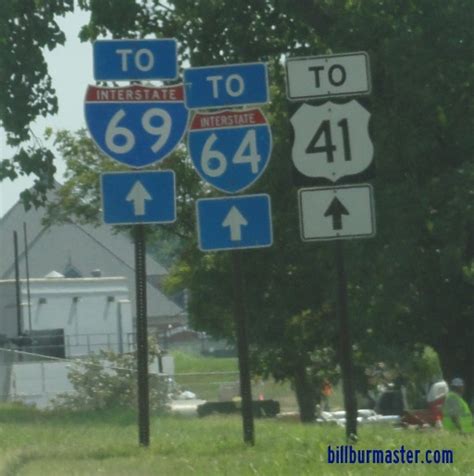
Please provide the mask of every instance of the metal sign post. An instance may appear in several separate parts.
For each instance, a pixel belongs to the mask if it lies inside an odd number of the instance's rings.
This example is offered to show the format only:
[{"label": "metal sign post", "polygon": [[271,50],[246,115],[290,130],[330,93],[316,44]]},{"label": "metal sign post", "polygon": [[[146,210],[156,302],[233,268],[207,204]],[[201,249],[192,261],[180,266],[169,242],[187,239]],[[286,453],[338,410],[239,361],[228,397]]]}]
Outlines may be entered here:
[{"label": "metal sign post", "polygon": [[[326,187],[299,189],[299,200],[301,237],[303,241],[336,240],[335,255],[337,274],[337,292],[336,305],[340,336],[340,363],[342,372],[344,399],[346,414],[346,437],[349,442],[357,437],[357,404],[353,379],[353,364],[347,300],[347,281],[341,239],[370,237],[375,235],[375,223],[372,187],[368,185],[340,186],[340,180],[345,177],[359,177],[371,165],[373,158],[373,146],[370,139],[368,125],[371,114],[354,99],[342,104],[327,102],[318,106],[302,104],[291,118],[295,138],[292,151],[292,159],[297,173],[307,178],[332,182],[334,186]],[[368,95],[371,89],[369,59],[365,52],[298,58],[288,58],[286,62],[288,99],[294,101],[317,98],[326,99],[336,96]]]},{"label": "metal sign post", "polygon": [[236,331],[238,355],[240,383],[241,402],[244,442],[250,445],[255,445],[254,430],[254,424],[252,406],[252,400],[249,359],[248,344],[248,328],[247,315],[244,303],[243,282],[241,266],[241,252],[235,249],[232,253],[233,281],[234,303],[234,319]]},{"label": "metal sign post", "polygon": [[[244,443],[251,445],[255,444],[248,345],[247,320],[244,299],[240,249],[272,246],[272,234],[270,196],[263,194],[201,199],[196,201],[196,208],[199,248],[203,251],[215,251],[232,250],[233,300],[240,378],[240,388]],[[270,159],[272,143],[270,127],[261,110],[257,109],[228,110],[211,113],[197,113],[192,122],[188,137],[188,149],[194,165],[201,178],[219,190],[232,194],[242,191],[257,181],[263,173]],[[236,107],[267,103],[269,99],[267,66],[263,63],[240,64],[190,68],[184,71],[185,104],[191,109]]]},{"label": "metal sign post", "polygon": [[148,358],[147,323],[146,282],[146,244],[145,229],[143,224],[134,225],[135,255],[136,305],[137,316],[136,329],[137,343],[136,341],[137,356],[138,412],[139,442],[140,446],[149,446],[150,441],[149,430],[150,425],[149,420],[149,403]]},{"label": "metal sign post", "polygon": [[[187,128],[189,114],[184,104],[184,90],[182,84],[158,88],[136,84],[123,87],[106,87],[88,86],[85,100],[85,114],[87,126],[94,141],[105,154],[120,163],[133,168],[142,168],[162,160],[173,152],[180,142]],[[146,250],[145,223],[173,223],[176,219],[176,206],[175,177],[173,171],[134,171],[101,174],[101,186],[103,221],[108,224],[132,224],[134,236],[136,293],[136,330],[139,446],[148,447],[150,443],[147,319],[146,274]],[[152,40],[102,40],[94,42],[94,75],[97,80],[133,80],[176,79],[178,74],[177,53],[177,43],[175,39],[156,39]]]},{"label": "metal sign post", "polygon": [[335,246],[336,256],[337,278],[337,306],[336,311],[339,324],[340,344],[340,360],[342,372],[343,384],[344,404],[346,412],[346,437],[348,441],[354,440],[357,435],[357,405],[353,375],[352,347],[347,304],[348,300],[347,295],[347,279],[344,260],[343,249],[343,244],[341,240],[336,240]]},{"label": "metal sign post", "polygon": [[22,318],[21,297],[20,283],[19,264],[18,239],[18,235],[16,231],[14,231],[13,234],[14,251],[15,267],[15,286],[16,292],[15,291],[16,300],[16,305],[17,327],[17,333],[18,337],[21,337],[23,332]]}]

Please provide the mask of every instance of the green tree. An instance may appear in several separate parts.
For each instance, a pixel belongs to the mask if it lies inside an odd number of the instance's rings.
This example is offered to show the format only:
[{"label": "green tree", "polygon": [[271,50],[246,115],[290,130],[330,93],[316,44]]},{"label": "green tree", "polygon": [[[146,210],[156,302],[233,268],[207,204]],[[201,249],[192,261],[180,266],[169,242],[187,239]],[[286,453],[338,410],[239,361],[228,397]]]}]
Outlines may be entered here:
[{"label": "green tree", "polygon": [[[89,137],[85,129],[74,133],[67,131],[60,131],[54,134],[54,145],[66,164],[65,181],[55,192],[54,197],[46,204],[47,212],[44,224],[49,225],[73,221],[98,225],[102,222],[100,190],[100,174],[107,171],[120,171],[129,170],[126,166],[119,164],[103,154]],[[179,222],[172,226],[147,226],[148,250],[165,266],[170,266],[178,255],[182,247],[183,240],[189,240],[194,226],[194,218],[191,204],[198,195],[201,185],[191,166],[184,148],[180,147],[172,155],[157,166],[149,168],[149,170],[166,169],[173,169],[179,178],[177,185],[177,212],[180,217]],[[113,232],[131,234],[131,226],[115,226]],[[53,131],[48,130],[48,137],[53,136]]]},{"label": "green tree", "polygon": [[8,177],[12,181],[20,175],[28,175],[33,174],[36,178],[34,183],[36,192],[28,191],[23,192],[22,196],[28,206],[32,203],[38,205],[44,198],[46,191],[53,186],[53,176],[55,171],[53,153],[36,141],[30,126],[38,117],[56,113],[58,109],[57,101],[43,53],[44,48],[53,49],[58,45],[64,44],[65,36],[56,23],[57,18],[73,10],[73,0],[8,0],[0,3],[0,122],[7,135],[7,143],[18,150],[12,158],[0,157],[0,182]]},{"label": "green tree", "polygon": [[[310,350],[332,347],[334,276],[331,244],[303,245],[298,236],[296,190],[291,182],[291,137],[281,58],[283,54],[297,56],[361,50],[369,52],[372,70],[372,95],[362,100],[372,113],[371,134],[375,147],[376,178],[375,183],[378,231],[376,239],[346,244],[355,343],[363,354],[377,358],[388,346],[407,356],[420,343],[429,344],[439,353],[446,377],[459,373],[465,377],[472,396],[474,381],[472,273],[474,255],[473,168],[473,107],[472,54],[474,43],[472,21],[474,6],[471,0],[300,0],[204,1],[175,0],[167,2],[122,0],[114,3],[114,15],[109,15],[111,1],[82,1],[80,6],[91,10],[91,21],[81,32],[86,41],[109,32],[115,37],[141,37],[145,35],[176,37],[180,43],[180,58],[195,66],[263,60],[269,62],[272,87],[272,103],[264,109],[272,124],[274,147],[271,163],[259,184],[248,191],[266,191],[272,195],[275,244],[271,249],[244,252],[244,267],[255,362],[269,370],[275,353],[281,352],[286,363],[299,362],[285,372],[295,383],[298,368],[308,372]],[[170,229],[186,238],[173,281],[191,289],[191,312],[196,325],[220,335],[231,335],[229,260],[225,253],[204,255],[196,250],[192,199],[210,192],[196,181],[191,192],[184,187],[180,222]],[[306,324],[308,314],[324,323],[324,335],[312,335]],[[300,360],[280,349],[297,349],[307,349]],[[184,156],[179,163],[187,180],[191,176],[189,164]],[[307,395],[315,393],[314,385],[305,383]],[[302,326],[297,332],[294,322]]]},{"label": "green tree", "polygon": [[[359,307],[360,314],[367,317],[366,326],[379,337],[378,346],[397,344],[400,349],[409,349],[421,342],[430,345],[439,353],[446,379],[460,373],[467,379],[471,397],[474,389],[472,340],[474,336],[472,286],[466,273],[473,261],[473,211],[472,202],[474,165],[473,160],[474,140],[471,132],[474,127],[472,65],[469,55],[474,45],[474,35],[469,23],[474,14],[474,6],[471,1],[450,1],[384,2],[377,7],[376,2],[360,2],[351,15],[344,15],[339,26],[348,32],[348,38],[333,36],[331,42],[337,49],[352,39],[359,48],[369,52],[372,64],[373,91],[369,101],[373,117],[372,134],[376,149],[376,194],[378,234],[373,246],[360,251],[352,268],[360,277],[353,276],[353,294],[355,302],[359,293],[364,294]],[[375,344],[371,338],[367,341],[369,350]]]},{"label": "green tree", "polygon": [[[279,140],[282,148],[278,158],[274,157],[267,173],[270,178],[265,180],[261,189],[268,190],[267,181],[273,190],[280,188],[285,191],[273,200],[284,206],[275,224],[279,247],[265,253],[265,260],[260,262],[258,274],[252,266],[257,254],[248,252],[244,258],[248,295],[248,307],[253,321],[263,322],[262,314],[268,314],[268,321],[252,329],[255,362],[263,372],[272,358],[272,354],[280,344],[288,349],[305,340],[307,348],[294,353],[284,365],[269,372],[280,378],[292,378],[298,396],[313,395],[302,417],[307,420],[314,418],[314,404],[318,397],[318,392],[314,385],[315,380],[305,375],[310,371],[317,355],[312,342],[314,331],[304,335],[295,331],[297,316],[318,305],[310,285],[301,286],[297,262],[307,263],[307,255],[301,251],[294,211],[296,196],[289,180],[290,164],[285,156],[289,151],[286,111],[282,71],[279,63],[281,51],[286,50],[289,42],[296,48],[300,39],[296,35],[296,25],[283,39],[280,35],[288,18],[276,12],[270,4],[255,2],[251,8],[229,7],[230,3],[213,2],[208,5],[177,1],[171,14],[169,10],[163,10],[163,22],[160,26],[160,35],[170,31],[183,43],[182,55],[195,64],[249,61],[268,58],[278,81],[273,92],[280,97],[267,111],[272,120],[273,126],[284,132]],[[208,187],[201,185],[197,190],[185,186],[178,192],[179,202],[183,204],[178,225],[166,228],[189,238],[183,244],[180,263],[176,268],[184,274],[175,277],[174,282],[191,289],[191,308],[195,325],[217,335],[233,338],[233,329],[229,306],[232,294],[229,259],[225,254],[204,256],[196,248],[193,198],[213,194]],[[67,206],[85,194],[84,183],[93,183],[96,189],[97,179],[92,180],[86,174],[99,171],[89,161],[77,160],[69,153],[75,170],[66,184],[66,196],[61,199]],[[92,39],[94,35],[107,29],[115,36],[119,35],[118,24],[111,25],[109,19],[93,13],[90,24],[82,31]],[[210,14],[205,17],[207,22],[213,19],[218,23],[212,31],[226,31],[222,38],[226,47],[216,43],[214,34],[209,35],[207,23],[201,26],[201,18],[208,10]],[[243,16],[235,31],[225,25],[229,20],[229,13]],[[259,285],[269,270],[276,281],[270,281],[268,290],[260,289]],[[95,218],[90,206],[97,208],[97,203],[90,201],[82,212],[88,220]],[[183,177],[190,171],[189,162],[184,161],[182,170],[178,174],[178,183],[183,183]],[[290,296],[299,287],[304,300],[294,304]],[[241,42],[244,26],[252,32],[248,42]],[[279,336],[277,341],[262,338],[269,328],[272,336]],[[272,17],[273,32],[262,20],[268,16]],[[311,283],[313,267],[306,266],[305,273]],[[143,33],[157,33],[157,24],[143,22],[154,29]],[[294,281],[289,287],[285,282],[285,276],[293,276]],[[322,288],[317,292],[324,294],[325,282],[319,286],[315,282],[315,288]],[[279,261],[283,267],[281,276],[277,265]],[[82,175],[86,182],[75,178],[77,174]],[[269,350],[264,354],[262,350],[265,344]],[[336,366],[333,358],[330,367]],[[328,336],[327,340],[332,345],[332,339]],[[288,320],[294,315],[294,323]],[[290,247],[284,237],[291,241]],[[288,343],[286,338],[294,339]],[[285,360],[284,350],[281,358]],[[292,226],[288,227],[288,218]]]}]

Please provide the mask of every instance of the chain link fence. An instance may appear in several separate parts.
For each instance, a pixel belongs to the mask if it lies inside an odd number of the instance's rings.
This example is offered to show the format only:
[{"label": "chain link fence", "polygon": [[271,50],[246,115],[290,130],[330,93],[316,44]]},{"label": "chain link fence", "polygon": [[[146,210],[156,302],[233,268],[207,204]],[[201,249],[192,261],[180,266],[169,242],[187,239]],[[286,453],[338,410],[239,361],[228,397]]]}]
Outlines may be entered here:
[{"label": "chain link fence", "polygon": [[[21,350],[10,348],[0,348],[0,401],[18,401],[44,408],[59,394],[74,392],[73,387],[68,378],[68,374],[75,362],[79,361],[82,357],[58,357],[32,352],[33,346]],[[206,401],[215,402],[234,401],[239,399],[240,392],[239,375],[238,371],[186,372],[174,372],[174,364],[171,356],[166,356],[167,364],[157,361],[155,365],[150,365],[150,373],[166,375],[172,399],[182,401]],[[252,379],[252,400],[275,400],[279,402],[282,411],[296,411],[297,407],[295,396],[289,384],[282,384],[260,379]],[[89,338],[89,342],[77,340],[78,348],[98,349],[116,351],[112,341],[109,341],[111,345],[107,347],[107,340],[100,341]],[[129,345],[133,349],[135,345],[133,336],[130,336]]]},{"label": "chain link fence", "polygon": [[[184,397],[192,396],[186,392],[191,392],[196,398],[201,400],[222,402],[235,400],[239,398],[240,392],[239,372],[207,372],[185,373],[175,373],[174,380],[178,390],[178,395],[184,393]],[[251,383],[253,400],[275,400],[280,403],[281,411],[289,412],[297,410],[297,402],[293,391],[288,383],[277,383],[269,380],[253,379]]]}]

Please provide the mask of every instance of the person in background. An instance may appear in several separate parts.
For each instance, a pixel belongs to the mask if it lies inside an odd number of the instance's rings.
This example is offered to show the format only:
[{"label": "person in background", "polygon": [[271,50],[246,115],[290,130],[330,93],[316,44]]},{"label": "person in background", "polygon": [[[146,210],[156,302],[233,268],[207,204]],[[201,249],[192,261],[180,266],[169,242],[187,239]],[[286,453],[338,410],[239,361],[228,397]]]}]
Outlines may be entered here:
[{"label": "person in background", "polygon": [[433,383],[430,388],[427,397],[428,407],[430,411],[434,421],[434,426],[438,428],[442,428],[442,421],[443,415],[442,408],[446,399],[446,397],[449,391],[449,387],[446,381],[440,380]]},{"label": "person in background", "polygon": [[328,380],[325,380],[323,384],[321,393],[322,395],[323,410],[329,412],[330,410],[329,397],[332,396],[333,392],[332,386]]},{"label": "person in background", "polygon": [[464,390],[464,381],[460,378],[455,378],[451,381],[450,390],[447,395],[442,408],[443,416],[443,427],[448,430],[454,431],[458,431],[462,433],[473,433],[473,427],[472,414],[467,403],[462,397]]}]

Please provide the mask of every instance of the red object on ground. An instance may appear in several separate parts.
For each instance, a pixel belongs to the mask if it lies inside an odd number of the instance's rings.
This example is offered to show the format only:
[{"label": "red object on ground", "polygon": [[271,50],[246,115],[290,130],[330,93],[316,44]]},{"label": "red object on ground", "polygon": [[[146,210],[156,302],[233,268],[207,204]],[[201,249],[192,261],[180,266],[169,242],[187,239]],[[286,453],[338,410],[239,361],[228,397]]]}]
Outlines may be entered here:
[{"label": "red object on ground", "polygon": [[402,416],[402,423],[409,425],[415,425],[422,426],[427,424],[431,426],[437,426],[437,422],[442,420],[442,406],[444,402],[444,397],[441,398],[429,403],[429,409],[406,410]]},{"label": "red object on ground", "polygon": [[442,420],[442,415],[443,417],[442,411],[442,407],[444,403],[445,399],[445,395],[429,403],[429,407],[430,411],[434,414],[435,420]]},{"label": "red object on ground", "polygon": [[436,421],[434,413],[429,409],[419,409],[415,410],[408,410],[404,412],[401,419],[402,423],[409,425],[413,425],[422,426],[427,424],[431,426],[435,426]]}]

